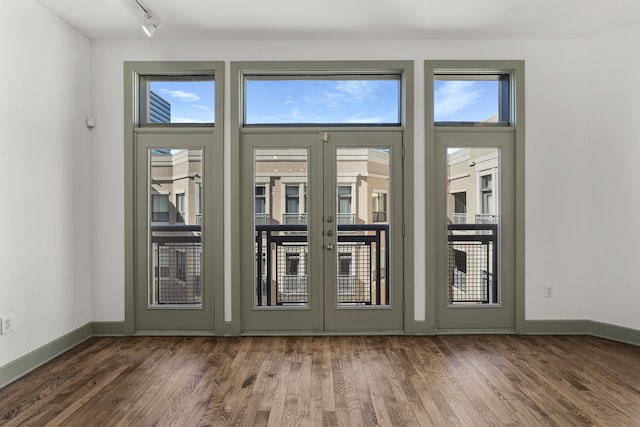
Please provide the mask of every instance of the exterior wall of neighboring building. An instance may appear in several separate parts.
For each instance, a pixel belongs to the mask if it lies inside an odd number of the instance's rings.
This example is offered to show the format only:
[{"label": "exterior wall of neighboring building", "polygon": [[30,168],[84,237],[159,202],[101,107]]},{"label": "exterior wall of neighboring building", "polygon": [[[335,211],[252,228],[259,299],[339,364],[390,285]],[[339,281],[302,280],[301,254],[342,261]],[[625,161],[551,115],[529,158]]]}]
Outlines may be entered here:
[{"label": "exterior wall of neighboring building", "polygon": [[[200,179],[202,172],[202,153],[198,150],[187,150],[173,151],[167,153],[151,152],[151,172],[152,184],[150,188],[151,195],[157,194],[169,196],[169,223],[199,224],[200,214]],[[179,221],[177,209],[177,199],[180,194],[184,195],[185,210],[184,221]]]},{"label": "exterior wall of neighboring building", "polygon": [[149,103],[148,101],[149,109],[149,121],[152,123],[171,123],[171,105],[169,102],[153,91],[149,91]]},{"label": "exterior wall of neighboring building", "polygon": [[[499,151],[493,148],[464,148],[453,150],[448,154],[447,161],[448,176],[447,183],[447,217],[449,223],[491,223],[496,222],[499,215],[499,175],[498,171]],[[491,200],[483,209],[481,181],[484,176],[491,176]],[[456,212],[455,196],[463,192],[466,196],[466,216]]]},{"label": "exterior wall of neighboring building", "polygon": [[[286,212],[286,186],[299,186],[299,208],[298,213],[303,220],[308,212],[304,198],[309,196],[307,173],[308,167],[306,151],[302,150],[286,150],[275,156],[270,150],[268,154],[257,154],[255,161],[255,186],[265,186],[265,202],[268,219],[266,223],[273,224],[286,223],[285,214],[293,215],[297,212]],[[389,156],[387,152],[365,148],[363,149],[351,149],[347,152],[338,151],[339,160],[337,166],[337,186],[351,186],[351,210],[355,220],[349,222],[362,224],[384,221],[374,221],[372,210],[372,203],[374,192],[389,193]],[[389,212],[387,206],[385,212]]]}]

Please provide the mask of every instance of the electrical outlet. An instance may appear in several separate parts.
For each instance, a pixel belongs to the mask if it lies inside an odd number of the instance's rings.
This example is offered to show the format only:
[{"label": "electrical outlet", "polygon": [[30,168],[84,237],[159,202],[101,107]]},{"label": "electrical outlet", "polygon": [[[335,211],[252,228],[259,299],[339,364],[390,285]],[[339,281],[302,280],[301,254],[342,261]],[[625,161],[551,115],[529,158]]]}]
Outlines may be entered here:
[{"label": "electrical outlet", "polygon": [[2,327],[1,328],[1,334],[3,335],[9,333],[13,331],[14,325],[13,317],[11,316],[6,316],[2,318],[1,323]]},{"label": "electrical outlet", "polygon": [[550,286],[545,286],[544,289],[544,294],[545,298],[553,298],[553,288]]}]

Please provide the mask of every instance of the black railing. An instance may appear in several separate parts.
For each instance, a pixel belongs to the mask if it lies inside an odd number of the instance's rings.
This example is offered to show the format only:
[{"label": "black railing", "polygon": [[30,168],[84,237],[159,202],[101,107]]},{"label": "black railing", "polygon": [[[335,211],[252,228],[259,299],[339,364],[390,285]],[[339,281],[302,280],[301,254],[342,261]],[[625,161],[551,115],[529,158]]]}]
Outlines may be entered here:
[{"label": "black railing", "polygon": [[450,304],[472,303],[481,304],[492,304],[499,303],[498,280],[498,224],[448,224],[448,266],[447,270],[448,280],[448,300]]},{"label": "black railing", "polygon": [[153,284],[150,296],[152,305],[181,304],[201,304],[202,291],[201,282],[201,225],[153,225],[151,229],[151,239],[153,259]]},{"label": "black railing", "polygon": [[[257,306],[290,305],[302,305],[308,303],[308,241],[306,224],[289,224],[287,225],[256,225],[255,251],[256,255],[255,293]],[[390,284],[387,275],[387,268],[389,264],[389,224],[337,224],[337,244],[335,250],[337,254],[337,295],[339,305],[382,305],[389,304]]]}]

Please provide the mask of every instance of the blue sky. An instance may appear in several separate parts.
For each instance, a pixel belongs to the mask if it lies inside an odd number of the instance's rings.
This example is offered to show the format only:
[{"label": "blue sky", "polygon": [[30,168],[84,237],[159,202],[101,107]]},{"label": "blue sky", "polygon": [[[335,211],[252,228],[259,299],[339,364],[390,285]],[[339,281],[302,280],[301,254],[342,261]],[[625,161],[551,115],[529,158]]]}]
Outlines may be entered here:
[{"label": "blue sky", "polygon": [[[350,123],[361,124],[378,123],[382,124],[399,122],[399,99],[400,95],[399,80],[359,80],[319,80],[315,79],[293,80],[250,80],[246,81],[246,124],[318,123]],[[434,85],[435,121],[483,121],[498,111],[498,82],[494,80],[435,80]],[[173,123],[212,123],[214,119],[214,81],[151,81],[151,89],[170,103]]]},{"label": "blue sky", "polygon": [[474,81],[468,80],[436,80],[434,83],[434,117],[435,121],[481,122],[498,112],[498,81],[494,80],[478,80]]},{"label": "blue sky", "polygon": [[171,104],[171,109],[172,123],[214,123],[214,81],[150,81],[150,89],[163,98]]},{"label": "blue sky", "polygon": [[301,123],[399,123],[399,80],[316,80],[246,80],[246,124]]}]

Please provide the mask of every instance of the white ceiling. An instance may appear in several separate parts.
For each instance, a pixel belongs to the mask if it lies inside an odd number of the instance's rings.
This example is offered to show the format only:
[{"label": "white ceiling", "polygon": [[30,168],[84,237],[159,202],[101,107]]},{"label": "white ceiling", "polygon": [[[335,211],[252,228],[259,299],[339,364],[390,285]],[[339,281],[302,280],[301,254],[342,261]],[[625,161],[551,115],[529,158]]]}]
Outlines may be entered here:
[{"label": "white ceiling", "polygon": [[[156,32],[155,38],[167,40],[266,39],[375,39],[519,38],[589,37],[640,22],[640,0],[322,0],[144,0],[147,7],[157,14],[165,26]],[[91,39],[146,39],[141,28],[143,13],[134,0],[37,0],[43,5]]]}]

